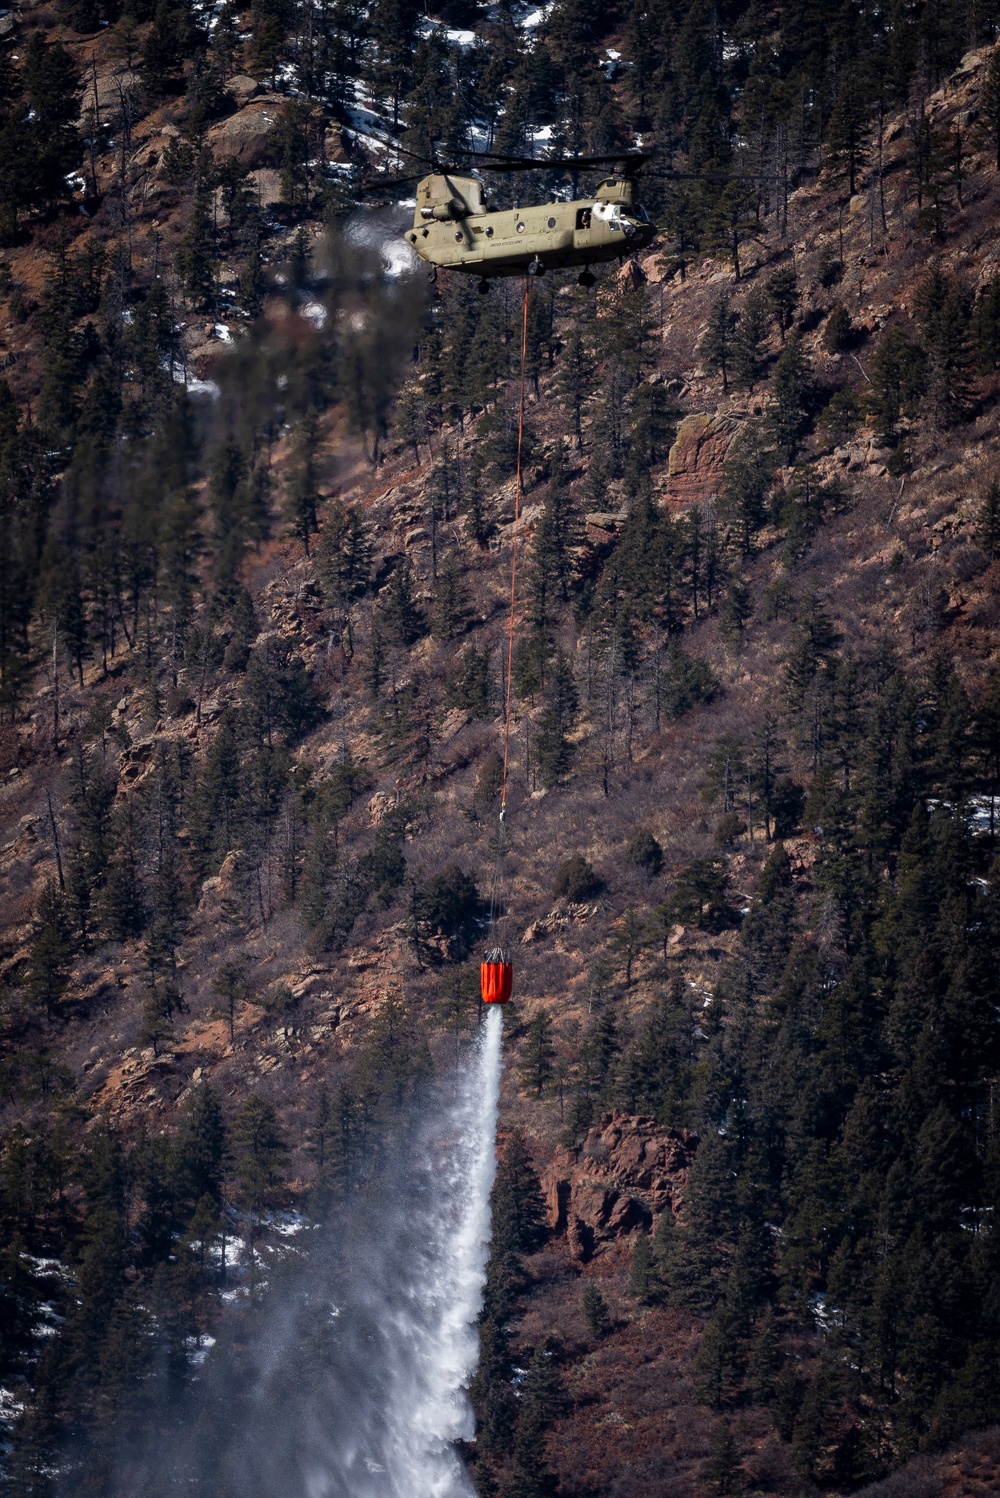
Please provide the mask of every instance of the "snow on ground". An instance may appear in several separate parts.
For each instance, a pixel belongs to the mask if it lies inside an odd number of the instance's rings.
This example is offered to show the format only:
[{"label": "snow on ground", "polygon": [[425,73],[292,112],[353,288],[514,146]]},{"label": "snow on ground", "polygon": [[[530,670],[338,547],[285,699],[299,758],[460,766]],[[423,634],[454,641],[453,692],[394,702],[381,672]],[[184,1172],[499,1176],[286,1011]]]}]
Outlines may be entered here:
[{"label": "snow on ground", "polygon": [[429,38],[436,33],[443,36],[447,43],[465,50],[480,44],[480,40],[474,31],[447,27],[444,23],[425,16],[418,27],[418,33],[425,38]]},{"label": "snow on ground", "polygon": [[59,1259],[37,1257],[22,1251],[20,1258],[25,1264],[29,1265],[33,1273],[39,1276],[60,1278],[65,1280],[73,1278]]},{"label": "snow on ground", "polygon": [[[965,809],[968,828],[973,835],[989,835],[1000,826],[1000,793],[980,793],[970,797],[965,805]],[[926,803],[928,812],[933,814],[940,806],[949,811],[954,809],[951,803],[934,798],[929,798]]]},{"label": "snow on ground", "polygon": [[270,1231],[278,1233],[281,1237],[291,1237],[303,1231],[319,1228],[320,1224],[310,1222],[300,1213],[293,1211],[286,1211],[269,1215],[261,1224]]},{"label": "snow on ground", "polygon": [[212,1347],[216,1346],[216,1339],[207,1333],[187,1338],[186,1343],[187,1358],[189,1365],[195,1368],[200,1368],[207,1357]]},{"label": "snow on ground", "polygon": [[220,386],[214,381],[201,379],[192,375],[179,365],[173,365],[173,376],[174,382],[185,386],[188,395],[203,395],[208,397],[213,401],[217,400],[221,394]]},{"label": "snow on ground", "polygon": [[0,1422],[12,1422],[22,1413],[25,1407],[23,1401],[19,1400],[14,1390],[0,1386]]}]

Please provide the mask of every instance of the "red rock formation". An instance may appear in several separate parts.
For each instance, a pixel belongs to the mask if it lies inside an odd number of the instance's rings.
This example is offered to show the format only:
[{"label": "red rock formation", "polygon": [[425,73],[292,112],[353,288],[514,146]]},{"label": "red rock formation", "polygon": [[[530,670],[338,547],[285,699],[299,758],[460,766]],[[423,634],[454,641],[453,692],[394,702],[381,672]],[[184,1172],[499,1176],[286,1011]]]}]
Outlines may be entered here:
[{"label": "red rock formation", "polygon": [[687,1170],[699,1141],[695,1135],[662,1129],[653,1118],[634,1116],[615,1111],[603,1115],[578,1149],[558,1148],[541,1178],[551,1231],[566,1234],[574,1256],[585,1261],[598,1251],[601,1244],[645,1226],[665,1210],[674,1210],[687,1181]]},{"label": "red rock formation", "polygon": [[680,423],[668,460],[668,476],[663,498],[669,509],[681,509],[704,501],[717,490],[726,456],[739,424],[732,418],[704,413],[685,417]]}]

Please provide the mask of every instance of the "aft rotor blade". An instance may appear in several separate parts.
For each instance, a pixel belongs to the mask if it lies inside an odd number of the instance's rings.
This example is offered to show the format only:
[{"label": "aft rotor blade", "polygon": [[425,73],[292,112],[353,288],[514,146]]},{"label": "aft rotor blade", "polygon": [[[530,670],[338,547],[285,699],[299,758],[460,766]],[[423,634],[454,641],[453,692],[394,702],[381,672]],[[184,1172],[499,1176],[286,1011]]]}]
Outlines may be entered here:
[{"label": "aft rotor blade", "polygon": [[645,176],[659,179],[700,182],[759,182],[764,181],[779,182],[787,179],[776,175],[759,173],[737,174],[670,171],[653,171],[644,173]]},{"label": "aft rotor blade", "polygon": [[643,163],[651,159],[650,153],[622,152],[588,156],[553,158],[533,158],[507,156],[491,153],[470,151],[459,153],[482,163],[482,170],[502,172],[506,171],[572,169],[584,168],[609,163],[620,165],[626,170],[637,171]]}]

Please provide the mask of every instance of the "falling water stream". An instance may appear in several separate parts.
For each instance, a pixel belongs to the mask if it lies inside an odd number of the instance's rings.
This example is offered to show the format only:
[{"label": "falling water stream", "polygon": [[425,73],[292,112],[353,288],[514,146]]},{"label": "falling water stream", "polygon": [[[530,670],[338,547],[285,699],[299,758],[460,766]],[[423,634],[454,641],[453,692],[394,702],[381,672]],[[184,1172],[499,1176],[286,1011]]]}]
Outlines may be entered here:
[{"label": "falling water stream", "polygon": [[305,1258],[286,1275],[276,1274],[262,1307],[244,1317],[207,1360],[184,1419],[149,1452],[124,1454],[124,1492],[137,1483],[150,1495],[184,1490],[226,1498],[472,1498],[473,1489],[454,1443],[475,1433],[467,1385],[478,1360],[477,1328],[488,1250],[501,1054],[502,1012],[490,1007],[474,1049],[396,1135],[388,1166],[375,1188],[332,1207],[324,1222],[301,1234]]}]

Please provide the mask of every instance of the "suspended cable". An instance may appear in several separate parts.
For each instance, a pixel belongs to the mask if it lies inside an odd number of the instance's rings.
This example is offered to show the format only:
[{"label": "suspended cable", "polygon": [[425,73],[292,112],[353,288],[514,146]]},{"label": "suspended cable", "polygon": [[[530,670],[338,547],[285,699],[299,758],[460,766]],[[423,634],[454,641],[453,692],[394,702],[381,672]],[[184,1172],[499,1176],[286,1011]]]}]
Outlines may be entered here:
[{"label": "suspended cable", "polygon": [[510,747],[513,656],[516,625],[518,536],[522,490],[522,463],[526,377],[526,365],[530,280],[526,278],[523,297],[520,382],[518,409],[518,429],[512,538],[504,718],[504,736],[501,802],[498,823],[496,857],[491,895],[489,924],[490,948],[481,969],[482,996],[485,1002],[506,1002],[510,995],[512,983],[512,970],[498,941],[496,930],[502,911],[501,887],[506,845],[506,817]]}]

